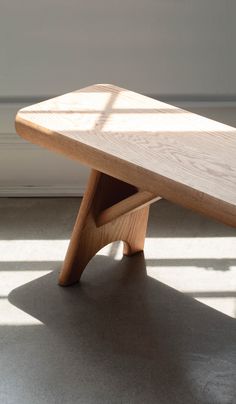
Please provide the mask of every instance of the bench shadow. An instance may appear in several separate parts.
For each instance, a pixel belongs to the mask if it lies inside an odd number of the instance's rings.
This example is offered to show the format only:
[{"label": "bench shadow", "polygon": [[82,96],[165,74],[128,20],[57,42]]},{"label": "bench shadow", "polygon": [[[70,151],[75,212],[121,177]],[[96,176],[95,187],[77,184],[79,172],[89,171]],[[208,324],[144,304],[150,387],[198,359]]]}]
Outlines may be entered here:
[{"label": "bench shadow", "polygon": [[[118,262],[108,257],[97,255],[89,264],[83,275],[81,283],[72,287],[64,288],[57,286],[58,271],[41,277],[12,291],[8,299],[13,305],[41,321],[49,334],[53,337],[58,355],[57,372],[62,367],[68,367],[67,371],[71,374],[70,381],[72,389],[80,389],[80,383],[88,383],[88,389],[96,390],[103,380],[103,388],[99,392],[96,403],[182,403],[201,403],[205,404],[216,403],[232,403],[236,401],[236,321],[147,276],[145,262],[143,254],[138,254],[131,259],[127,257]],[[91,384],[89,372],[97,372]],[[53,373],[55,364],[47,363]]]}]

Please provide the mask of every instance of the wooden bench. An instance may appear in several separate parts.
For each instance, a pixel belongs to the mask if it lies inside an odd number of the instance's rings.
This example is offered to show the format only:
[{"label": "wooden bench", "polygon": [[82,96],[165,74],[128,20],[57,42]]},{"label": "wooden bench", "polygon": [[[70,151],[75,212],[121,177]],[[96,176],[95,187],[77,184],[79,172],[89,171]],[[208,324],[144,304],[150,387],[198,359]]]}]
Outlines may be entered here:
[{"label": "wooden bench", "polygon": [[124,240],[124,254],[131,255],[143,249],[150,204],[162,197],[181,205],[207,215],[229,225],[236,226],[236,130],[231,127],[113,85],[99,84],[33,105],[19,111],[16,117],[16,131],[24,138],[34,143],[63,154],[93,168],[74,229],[59,280],[60,285],[68,285],[78,281],[89,260],[105,245],[116,240]]}]

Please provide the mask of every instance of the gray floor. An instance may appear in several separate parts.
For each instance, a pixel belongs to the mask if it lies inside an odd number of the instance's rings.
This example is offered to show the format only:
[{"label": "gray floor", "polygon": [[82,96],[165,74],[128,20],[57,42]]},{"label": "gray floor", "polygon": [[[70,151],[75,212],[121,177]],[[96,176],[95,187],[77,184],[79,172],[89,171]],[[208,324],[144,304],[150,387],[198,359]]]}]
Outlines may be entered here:
[{"label": "gray floor", "polygon": [[152,206],[145,252],[131,258],[121,258],[121,244],[114,244],[101,251],[90,263],[83,275],[81,284],[68,288],[57,287],[58,274],[78,208],[79,200],[75,198],[39,199],[0,199],[0,305],[0,338],[1,344],[0,367],[0,403],[36,403],[86,403],[128,403],[189,404],[194,403],[215,404],[236,403],[236,267],[235,230],[216,223],[164,201],[159,202]]}]

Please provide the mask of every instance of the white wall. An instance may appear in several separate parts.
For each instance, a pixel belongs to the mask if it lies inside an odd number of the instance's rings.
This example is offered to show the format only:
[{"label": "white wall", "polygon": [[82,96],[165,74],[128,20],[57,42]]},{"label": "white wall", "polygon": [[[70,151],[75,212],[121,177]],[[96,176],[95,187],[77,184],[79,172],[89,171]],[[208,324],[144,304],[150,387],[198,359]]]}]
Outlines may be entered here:
[{"label": "white wall", "polygon": [[170,100],[182,99],[188,107],[186,99],[199,100],[210,99],[220,102],[225,106],[224,99],[236,101],[236,54],[235,49],[236,27],[235,21],[236,9],[236,0],[119,0],[20,0],[0,0],[0,195],[43,194],[73,194],[84,187],[86,172],[80,165],[27,144],[17,138],[14,133],[13,123],[15,111],[24,105],[32,103],[39,97],[47,97],[80,88],[93,83],[102,82],[109,82],[144,93],[165,96]]},{"label": "white wall", "polygon": [[58,94],[96,82],[113,82],[145,93],[164,94],[236,94],[236,82],[235,78],[236,64],[235,42],[236,34],[236,4],[235,0],[80,0],[1,0],[0,34],[1,64],[0,80],[1,96],[44,95]]}]

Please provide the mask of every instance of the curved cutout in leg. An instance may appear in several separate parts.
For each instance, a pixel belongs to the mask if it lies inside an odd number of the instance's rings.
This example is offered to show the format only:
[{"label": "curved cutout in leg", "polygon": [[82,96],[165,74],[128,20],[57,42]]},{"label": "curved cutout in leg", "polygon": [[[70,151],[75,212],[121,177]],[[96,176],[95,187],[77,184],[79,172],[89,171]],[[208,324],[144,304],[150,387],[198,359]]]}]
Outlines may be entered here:
[{"label": "curved cutout in leg", "polygon": [[59,279],[59,285],[64,286],[71,285],[79,280],[86,266],[93,256],[104,246],[112,242],[120,240],[124,241],[124,255],[132,255],[143,250],[146,232],[149,210],[149,206],[145,199],[145,204],[140,203],[141,207],[130,211],[106,223],[97,225],[99,214],[109,208],[115,209],[116,205],[118,206],[120,201],[126,199],[132,201],[132,196],[139,191],[133,186],[113,178],[94,170],[93,169],[90,178],[73,231],[72,235],[61,273]]}]

